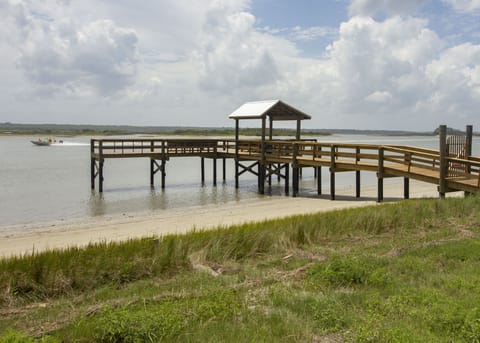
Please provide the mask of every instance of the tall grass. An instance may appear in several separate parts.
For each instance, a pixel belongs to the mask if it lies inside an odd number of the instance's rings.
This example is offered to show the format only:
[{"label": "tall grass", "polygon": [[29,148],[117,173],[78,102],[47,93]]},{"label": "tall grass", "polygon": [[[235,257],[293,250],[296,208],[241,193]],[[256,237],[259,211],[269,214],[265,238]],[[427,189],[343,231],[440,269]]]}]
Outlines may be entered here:
[{"label": "tall grass", "polygon": [[[480,247],[480,197],[469,197],[464,199],[418,200],[268,221],[162,238],[148,238],[118,243],[93,244],[84,248],[71,248],[0,260],[1,313],[9,314],[0,320],[0,342],[35,341],[20,333],[10,331],[3,335],[1,331],[13,327],[46,341],[99,341],[108,342],[175,341],[193,342],[206,341],[282,341],[433,342],[480,342],[480,260],[478,252]],[[197,263],[225,268],[219,276],[195,271]],[[74,312],[68,320],[62,321],[70,312]]]},{"label": "tall grass", "polygon": [[307,245],[318,245],[332,238],[346,237],[350,235],[363,236],[378,235],[399,232],[420,232],[428,227],[446,228],[453,219],[460,226],[464,221],[480,223],[480,197],[469,197],[464,199],[432,200],[414,200],[360,209],[352,209],[309,215],[298,216],[207,231],[195,232],[185,235],[171,235],[159,238],[146,238],[117,243],[100,243],[81,248],[74,247],[63,250],[56,250],[0,260],[0,289],[4,290],[0,296],[0,304],[6,304],[18,301],[31,301],[99,288],[105,285],[120,285],[134,281],[177,272],[191,268],[190,255],[196,254],[206,261],[222,263],[227,260],[239,261],[245,259],[270,254],[279,253]]}]

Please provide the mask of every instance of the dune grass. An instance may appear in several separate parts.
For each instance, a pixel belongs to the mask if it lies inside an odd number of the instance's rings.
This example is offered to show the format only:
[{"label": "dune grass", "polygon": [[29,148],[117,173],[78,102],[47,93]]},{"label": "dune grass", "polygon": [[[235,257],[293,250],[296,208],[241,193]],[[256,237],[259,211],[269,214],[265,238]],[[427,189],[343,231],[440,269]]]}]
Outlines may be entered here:
[{"label": "dune grass", "polygon": [[300,341],[327,342],[358,341],[364,342],[480,342],[480,197],[471,196],[464,199],[428,200],[412,200],[391,204],[294,217],[188,234],[146,238],[119,243],[105,243],[0,260],[0,342],[31,341],[138,342],[149,341],[216,342],[237,341],[296,342]]}]

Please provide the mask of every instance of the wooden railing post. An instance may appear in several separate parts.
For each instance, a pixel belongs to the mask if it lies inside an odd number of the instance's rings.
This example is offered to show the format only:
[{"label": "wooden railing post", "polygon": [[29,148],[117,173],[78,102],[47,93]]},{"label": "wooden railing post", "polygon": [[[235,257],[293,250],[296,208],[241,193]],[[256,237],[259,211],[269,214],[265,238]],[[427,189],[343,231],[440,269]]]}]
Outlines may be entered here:
[{"label": "wooden railing post", "polygon": [[330,194],[331,200],[335,200],[335,160],[336,156],[335,151],[336,153],[336,147],[335,145],[331,145],[330,160]]},{"label": "wooden railing post", "polygon": [[297,159],[298,149],[298,145],[297,143],[293,143],[293,150],[292,169],[293,173],[292,177],[293,191],[293,197],[297,197],[299,190],[299,171]]},{"label": "wooden railing post", "polygon": [[383,184],[384,164],[384,149],[383,147],[379,147],[378,154],[378,165],[377,180],[378,184],[377,193],[377,202],[382,202],[383,200]]},{"label": "wooden railing post", "polygon": [[[356,197],[359,198],[361,193],[361,177],[360,170],[356,170]],[[360,151],[360,149],[358,146],[356,149],[356,156],[355,160],[357,165],[360,160],[360,156],[359,158]]]},{"label": "wooden railing post", "polygon": [[440,125],[439,130],[439,151],[440,155],[439,178],[439,184],[438,189],[440,197],[443,198],[445,197],[446,189],[446,179],[448,170],[447,151],[447,129],[446,125]]}]

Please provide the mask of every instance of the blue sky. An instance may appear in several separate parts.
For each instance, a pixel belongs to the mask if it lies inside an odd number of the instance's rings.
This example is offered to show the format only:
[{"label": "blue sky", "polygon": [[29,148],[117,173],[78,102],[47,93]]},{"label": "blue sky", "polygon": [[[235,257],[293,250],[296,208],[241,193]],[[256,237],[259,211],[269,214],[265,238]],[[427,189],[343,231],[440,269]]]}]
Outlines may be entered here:
[{"label": "blue sky", "polygon": [[0,3],[0,48],[2,52],[0,56],[0,122],[45,123],[216,126],[232,126],[227,116],[247,100],[281,99],[313,116],[305,126],[312,128],[395,129],[429,131],[441,124],[462,128],[470,123],[479,131],[480,85],[480,0],[176,0],[115,1],[7,0]]}]

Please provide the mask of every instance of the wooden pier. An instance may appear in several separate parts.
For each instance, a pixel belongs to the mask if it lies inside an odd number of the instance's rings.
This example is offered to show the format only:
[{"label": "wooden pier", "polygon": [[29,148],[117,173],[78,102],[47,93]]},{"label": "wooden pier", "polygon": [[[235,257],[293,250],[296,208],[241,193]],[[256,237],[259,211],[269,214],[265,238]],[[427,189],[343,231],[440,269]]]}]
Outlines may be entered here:
[{"label": "wooden pier", "polygon": [[480,193],[480,158],[471,156],[471,127],[467,127],[467,136],[447,136],[446,126],[440,126],[439,150],[408,146],[368,144],[347,144],[336,142],[319,142],[312,140],[277,140],[180,139],[91,139],[91,188],[95,190],[95,184],[98,179],[98,191],[103,192],[103,170],[105,161],[114,158],[150,158],[150,184],[154,187],[156,174],[160,172],[162,189],[166,184],[166,163],[175,158],[186,157],[200,157],[201,163],[202,183],[205,179],[204,159],[213,160],[213,183],[217,182],[217,161],[222,160],[223,181],[226,177],[226,159],[233,159],[235,163],[235,187],[239,188],[239,178],[245,173],[252,173],[258,177],[258,191],[264,193],[265,185],[271,184],[272,177],[283,180],[286,194],[290,193],[290,182],[293,196],[297,196],[299,192],[299,179],[302,168],[310,167],[315,169],[315,176],[317,180],[317,193],[321,194],[322,168],[327,168],[330,176],[330,198],[335,200],[335,174],[343,172],[355,172],[356,187],[354,196],[361,197],[361,172],[371,172],[376,173],[378,189],[377,200],[383,201],[383,182],[385,178],[400,177],[404,179],[404,197],[409,198],[409,180],[412,179],[438,185],[439,196],[444,197],[446,192],[463,191],[467,193]]}]

